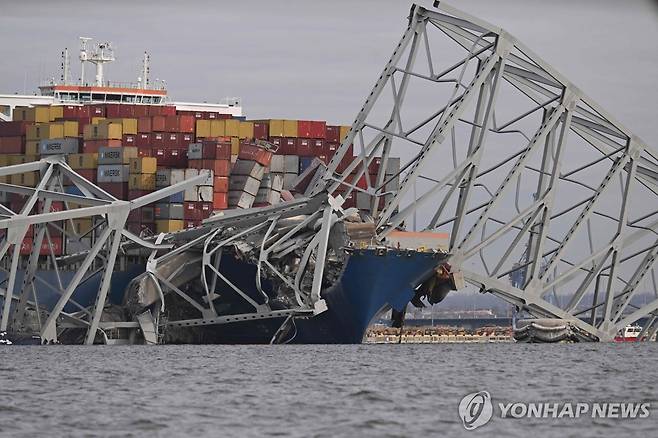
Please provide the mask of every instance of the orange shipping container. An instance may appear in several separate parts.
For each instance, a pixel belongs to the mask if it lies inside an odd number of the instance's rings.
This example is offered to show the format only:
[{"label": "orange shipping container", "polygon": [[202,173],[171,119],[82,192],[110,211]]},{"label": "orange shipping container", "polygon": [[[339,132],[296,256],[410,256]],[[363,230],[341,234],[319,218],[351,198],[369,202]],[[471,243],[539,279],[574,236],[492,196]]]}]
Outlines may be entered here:
[{"label": "orange shipping container", "polygon": [[223,210],[228,208],[228,193],[213,192],[213,209],[216,210]]}]

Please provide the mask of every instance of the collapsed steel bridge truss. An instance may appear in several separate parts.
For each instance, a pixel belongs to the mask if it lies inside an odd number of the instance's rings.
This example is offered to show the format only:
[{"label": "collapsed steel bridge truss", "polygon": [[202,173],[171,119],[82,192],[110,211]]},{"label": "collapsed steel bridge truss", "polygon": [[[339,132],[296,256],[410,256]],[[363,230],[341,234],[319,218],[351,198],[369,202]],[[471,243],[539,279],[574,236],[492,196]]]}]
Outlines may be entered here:
[{"label": "collapsed steel bridge truss", "polygon": [[[506,31],[436,1],[434,11],[413,5],[407,28],[360,110],[349,133],[330,163],[324,179],[315,185],[312,194],[325,190],[368,197],[380,238],[397,227],[414,223],[419,230],[443,230],[450,233],[451,264],[460,267],[467,281],[481,291],[493,293],[536,317],[562,318],[601,340],[611,340],[619,329],[642,318],[649,318],[642,334],[651,336],[657,329],[658,294],[642,305],[631,301],[639,290],[656,292],[654,265],[658,251],[658,154],[608,114],[581,91]],[[340,161],[353,143],[355,159],[343,173],[338,171]],[[388,161],[401,157],[400,172],[391,172]],[[378,160],[382,161],[377,174],[367,170]],[[390,182],[399,182],[399,190],[389,190]]]},{"label": "collapsed steel bridge truss", "polygon": [[[379,242],[398,227],[443,231],[450,233],[450,263],[462,271],[466,280],[482,292],[491,292],[534,316],[564,319],[600,340],[610,340],[623,326],[646,317],[642,336],[649,338],[658,328],[658,295],[641,305],[632,300],[642,288],[656,290],[654,266],[658,248],[658,155],[555,70],[503,30],[437,2],[435,11],[413,5],[407,28],[357,116],[354,124],[321,178],[316,177],[303,198],[272,207],[226,212],[206,221],[202,228],[145,240],[123,229],[129,212],[202,181],[203,175],[130,202],[118,200],[77,175],[60,157],[0,168],[0,176],[36,171],[42,176],[36,189],[1,183],[0,191],[28,197],[20,213],[0,207],[0,258],[7,270],[0,294],[18,291],[2,308],[0,331],[25,327],[25,307],[40,308],[35,291],[42,242],[50,242],[49,227],[58,222],[95,217],[93,245],[77,254],[57,257],[51,251],[47,268],[58,272],[61,262],[75,267],[76,273],[70,283],[50,285],[61,297],[38,323],[41,339],[57,340],[57,326],[87,327],[85,343],[93,343],[97,332],[116,327],[137,327],[137,322],[102,322],[101,317],[118,252],[137,246],[152,250],[145,272],[160,294],[176,293],[198,311],[198,318],[171,322],[182,326],[226,323],[249,319],[314,315],[325,310],[320,292],[330,249],[331,226],[353,213],[342,209],[342,200],[354,195],[367,200]],[[256,286],[263,296],[257,300],[229,282],[219,270],[225,248],[246,246],[257,266]],[[217,281],[225,282],[254,309],[241,315],[220,315],[214,307]],[[259,282],[263,271],[284,283],[293,294],[291,310],[272,310]],[[65,313],[76,287],[96,274],[102,277],[95,306]],[[172,281],[183,270],[199,262],[204,299],[193,298]],[[34,244],[26,262],[19,256],[19,247],[31,224],[34,228]],[[299,265],[288,271],[279,261],[294,250],[301,254]],[[69,178],[84,196],[64,194],[62,178]],[[162,270],[187,251],[197,254],[175,269]],[[353,144],[356,157],[345,170],[339,165]],[[64,201],[65,212],[49,212],[51,201]],[[64,226],[62,230],[70,240],[82,237]],[[402,166],[388,165],[399,157]],[[25,271],[19,287],[17,273]],[[17,301],[12,316],[10,301]]]},{"label": "collapsed steel bridge truss", "polygon": [[[0,204],[0,260],[6,262],[0,287],[0,294],[4,297],[0,323],[0,333],[10,328],[15,333],[35,331],[27,329],[27,306],[37,310],[38,330],[41,339],[46,342],[57,341],[57,324],[64,321],[75,326],[87,328],[85,344],[93,343],[98,330],[122,326],[100,321],[106,303],[117,256],[123,244],[129,241],[146,248],[164,250],[171,246],[153,244],[144,240],[125,229],[125,223],[131,211],[200,183],[208,175],[204,174],[131,201],[119,200],[82,177],[67,165],[63,156],[53,156],[39,161],[0,167],[0,177],[20,176],[27,173],[38,172],[40,180],[35,188],[5,183],[0,184],[0,192],[5,196],[15,195],[23,199],[21,211],[14,211]],[[89,309],[78,304],[72,296],[79,286],[99,275],[101,279],[94,306]],[[56,304],[46,312],[41,312],[36,291],[37,287],[48,288],[59,295]],[[79,248],[79,254],[61,255],[61,247],[54,246],[52,236],[55,232]],[[56,283],[52,284],[38,276],[39,267],[55,272]],[[91,230],[80,230],[73,221],[84,218],[93,219]],[[62,280],[62,270],[73,270],[76,274],[67,282]],[[80,194],[67,194],[63,184],[74,184]],[[22,248],[29,229],[33,236],[30,248]],[[64,203],[63,211],[52,211],[53,201]],[[66,305],[77,307],[77,312],[64,312]],[[43,322],[39,316],[43,313],[48,318]],[[21,256],[22,252],[29,254],[26,261]],[[46,256],[45,266],[40,266],[44,259],[39,256]],[[12,315],[11,302],[16,301]],[[22,276],[20,286],[16,281]]]}]

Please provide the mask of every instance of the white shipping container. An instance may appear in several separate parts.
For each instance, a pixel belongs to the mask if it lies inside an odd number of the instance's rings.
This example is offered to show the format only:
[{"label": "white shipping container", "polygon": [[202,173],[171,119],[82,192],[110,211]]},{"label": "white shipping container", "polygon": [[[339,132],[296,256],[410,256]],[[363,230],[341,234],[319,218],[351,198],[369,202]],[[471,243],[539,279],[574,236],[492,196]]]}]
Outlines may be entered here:
[{"label": "white shipping container", "polygon": [[122,165],[99,165],[97,173],[97,181],[102,183],[107,182],[128,182],[129,176],[129,165]]},{"label": "white shipping container", "polygon": [[202,159],[203,157],[203,145],[200,143],[190,143],[188,147],[188,150],[187,155],[188,159]]},{"label": "white shipping container", "polygon": [[296,173],[285,173],[283,176],[283,188],[287,190],[291,189],[293,186],[298,176]]},{"label": "white shipping container", "polygon": [[208,202],[212,202],[213,200],[213,186],[200,186],[197,188],[198,196],[198,201]]},{"label": "white shipping container", "polygon": [[200,176],[202,174],[206,174],[207,178],[200,183],[199,185],[208,186],[213,186],[214,182],[214,170],[203,169],[199,171]]},{"label": "white shipping container", "polygon": [[247,175],[259,180],[262,180],[266,168],[260,164],[254,161],[246,160],[239,159],[235,164],[231,172],[231,175]]},{"label": "white shipping container", "polygon": [[271,160],[270,167],[270,172],[277,173],[284,173],[285,171],[285,156],[281,155],[273,155]]},{"label": "white shipping container", "polygon": [[236,208],[247,209],[252,207],[255,200],[255,196],[245,192],[239,191],[229,191],[228,201],[229,203],[229,208]]},{"label": "white shipping container", "polygon": [[197,169],[189,169],[189,168],[184,170],[184,179],[186,180],[194,177],[199,175],[199,170]]},{"label": "white shipping container", "polygon": [[249,176],[239,175],[232,175],[229,180],[229,191],[243,191],[248,193],[254,195],[258,192],[260,185],[260,181],[256,179]]},{"label": "white shipping container", "polygon": [[198,201],[198,191],[196,186],[194,186],[194,187],[186,189],[184,192],[184,201],[194,202]]},{"label": "white shipping container", "polygon": [[171,169],[170,172],[171,185],[173,185],[181,182],[185,180],[185,170],[183,169]]},{"label": "white shipping container", "polygon": [[41,140],[39,143],[39,153],[42,155],[67,154],[71,154],[78,153],[79,149],[79,140],[76,138],[64,138],[60,139],[53,139]]},{"label": "white shipping container", "polygon": [[284,181],[284,175],[280,173],[276,173],[274,174],[270,174],[271,182],[272,180],[271,186],[272,190],[278,191],[279,192],[283,189]]},{"label": "white shipping container", "polygon": [[295,155],[284,155],[284,168],[283,172],[286,173],[293,173],[298,174],[299,168],[299,156]]}]

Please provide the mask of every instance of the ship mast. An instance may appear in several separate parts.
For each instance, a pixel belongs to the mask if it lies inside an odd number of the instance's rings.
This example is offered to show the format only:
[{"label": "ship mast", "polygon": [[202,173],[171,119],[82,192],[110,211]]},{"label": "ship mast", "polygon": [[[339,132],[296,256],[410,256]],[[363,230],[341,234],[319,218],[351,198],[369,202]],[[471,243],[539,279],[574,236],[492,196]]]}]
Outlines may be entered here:
[{"label": "ship mast", "polygon": [[84,77],[84,63],[87,62],[94,64],[96,68],[95,82],[95,86],[103,86],[104,76],[104,64],[114,61],[115,59],[113,52],[112,44],[109,42],[96,43],[90,52],[87,51],[87,43],[92,38],[80,37],[81,43],[80,55],[81,67],[81,85],[85,86]]}]

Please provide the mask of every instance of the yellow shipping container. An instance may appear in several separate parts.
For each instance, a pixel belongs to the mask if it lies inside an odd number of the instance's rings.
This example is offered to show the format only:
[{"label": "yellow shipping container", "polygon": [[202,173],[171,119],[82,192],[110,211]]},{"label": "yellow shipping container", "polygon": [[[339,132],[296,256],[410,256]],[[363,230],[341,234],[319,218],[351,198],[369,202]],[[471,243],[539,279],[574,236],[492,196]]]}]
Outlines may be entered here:
[{"label": "yellow shipping container", "polygon": [[39,153],[39,140],[29,140],[31,141],[26,141],[25,153],[28,155],[38,155]]},{"label": "yellow shipping container", "polygon": [[[74,219],[71,221],[65,221],[65,227],[67,232],[72,232],[78,235],[84,235],[90,232],[93,226],[93,222],[91,218],[82,218],[80,219]],[[69,209],[74,208],[70,202],[69,204]]]},{"label": "yellow shipping container", "polygon": [[122,126],[122,131],[124,135],[126,134],[137,135],[138,123],[137,119],[133,118],[119,118],[115,119],[106,119],[98,124],[117,123]]},{"label": "yellow shipping container", "polygon": [[284,121],[279,119],[271,119],[269,122],[269,133],[270,137],[284,137]]},{"label": "yellow shipping container", "polygon": [[182,230],[184,226],[184,220],[156,220],[156,233],[165,233],[177,231]]},{"label": "yellow shipping container", "polygon": [[96,138],[96,132],[97,130],[95,125],[92,125],[88,124],[83,127],[83,139],[86,140],[92,140]]},{"label": "yellow shipping container", "polygon": [[235,119],[226,119],[222,121],[226,122],[225,123],[225,136],[235,137],[239,137],[240,133],[240,121]]},{"label": "yellow shipping container", "polygon": [[38,140],[60,138],[64,137],[64,127],[63,123],[45,123],[43,124],[37,124],[28,126],[26,132],[26,139],[31,141]]},{"label": "yellow shipping container", "polygon": [[59,118],[63,118],[63,107],[61,106],[50,106],[49,109],[49,113],[50,121],[54,121]]},{"label": "yellow shipping container", "polygon": [[340,142],[342,143],[345,138],[351,127],[352,126],[340,126]]},{"label": "yellow shipping container", "polygon": [[36,187],[38,178],[38,172],[28,172],[24,173],[11,175],[10,179],[10,183],[15,185],[19,185],[29,187]]},{"label": "yellow shipping container", "polygon": [[197,120],[196,123],[196,137],[199,138],[204,138],[211,137],[211,121],[209,120]]},{"label": "yellow shipping container", "polygon": [[155,190],[155,174],[154,173],[150,174],[133,174],[129,175],[129,179],[128,186],[129,190]]},{"label": "yellow shipping container", "polygon": [[18,106],[14,108],[12,115],[12,120],[17,121],[28,121],[27,117],[28,115],[29,107]]},{"label": "yellow shipping container", "polygon": [[107,119],[103,117],[92,117],[91,120],[91,124],[93,125],[97,125],[103,121]]},{"label": "yellow shipping container", "polygon": [[79,122],[77,121],[65,121],[60,123],[64,124],[63,125],[63,132],[64,132],[63,136],[66,137],[78,137],[79,135]]},{"label": "yellow shipping container", "polygon": [[239,138],[235,137],[231,137],[231,155],[237,155],[239,154],[240,146],[240,142]]},{"label": "yellow shipping container", "polygon": [[219,137],[226,136],[225,131],[226,133],[226,127],[225,120],[211,120],[210,123],[210,137]]},{"label": "yellow shipping container", "polygon": [[32,108],[27,109],[25,113],[25,118],[24,120],[28,121],[32,121],[38,123],[47,123],[51,121],[50,116],[50,106],[37,106]]},{"label": "yellow shipping container", "polygon": [[250,139],[254,137],[254,123],[252,122],[240,122],[239,127],[239,138],[246,139]]},{"label": "yellow shipping container", "polygon": [[157,170],[157,159],[150,157],[141,157],[137,158],[130,158],[130,174],[155,174]]},{"label": "yellow shipping container", "polygon": [[297,137],[298,135],[298,124],[297,120],[284,120],[283,123],[283,129],[284,137]]},{"label": "yellow shipping container", "polygon": [[35,155],[21,154],[20,155],[16,154],[13,154],[9,155],[4,155],[6,156],[8,161],[8,165],[22,164],[30,162],[36,161],[40,158],[39,157]]},{"label": "yellow shipping container", "polygon": [[104,123],[97,125],[97,139],[116,139],[121,140],[123,134],[122,125],[118,123]]},{"label": "yellow shipping container", "polygon": [[96,169],[98,166],[98,153],[83,153],[81,154],[71,154],[67,156],[67,161],[70,167],[75,170],[84,169]]}]

